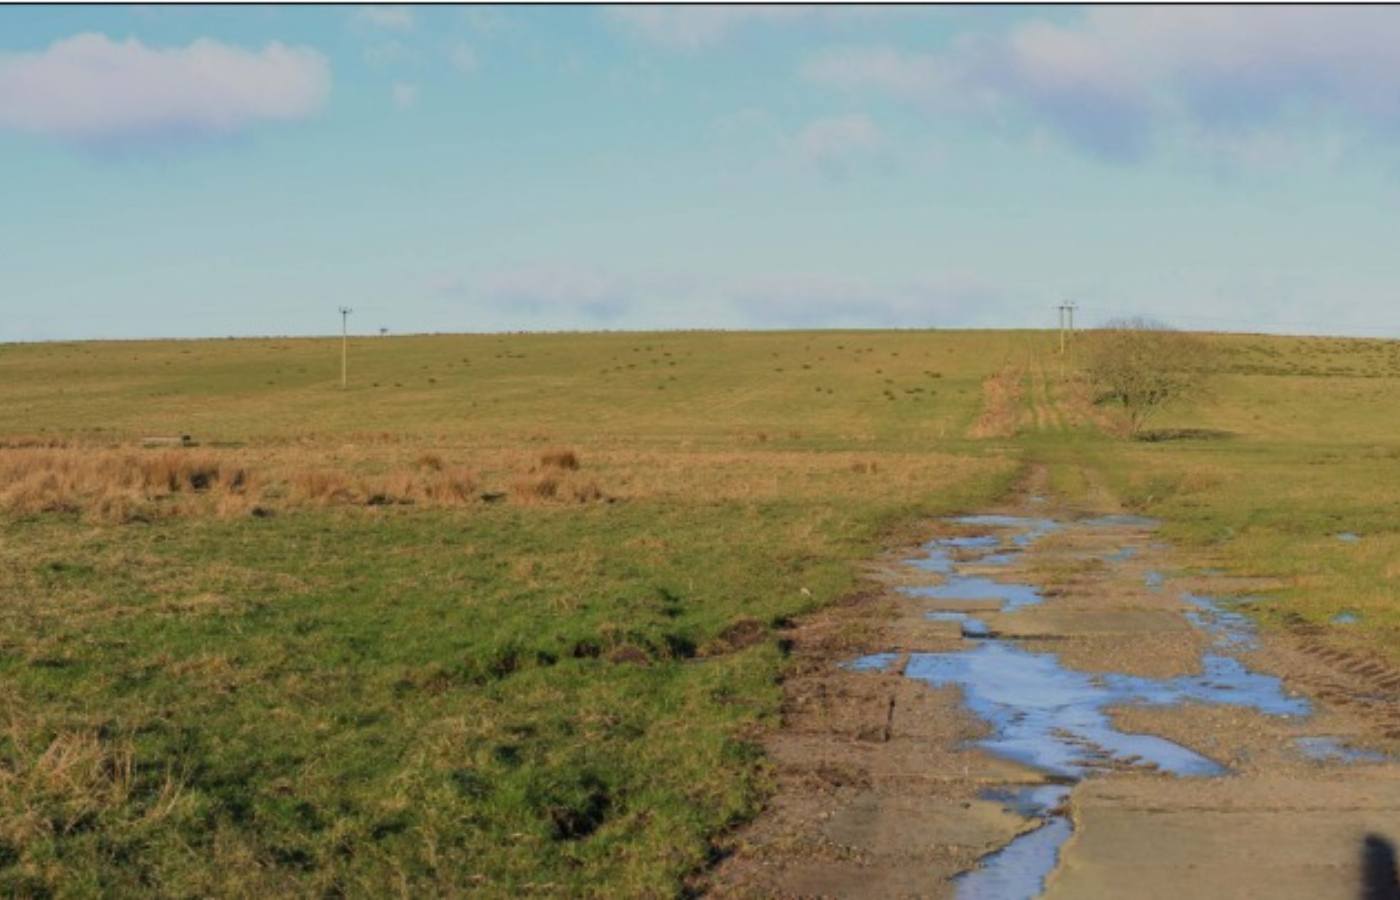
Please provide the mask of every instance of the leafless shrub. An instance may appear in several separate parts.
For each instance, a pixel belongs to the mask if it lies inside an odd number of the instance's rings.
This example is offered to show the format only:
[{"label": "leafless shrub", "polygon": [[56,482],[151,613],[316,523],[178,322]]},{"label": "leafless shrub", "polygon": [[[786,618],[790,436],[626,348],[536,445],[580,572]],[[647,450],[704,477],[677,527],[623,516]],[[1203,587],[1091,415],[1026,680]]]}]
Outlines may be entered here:
[{"label": "leafless shrub", "polygon": [[1120,407],[1128,434],[1137,435],[1149,419],[1168,406],[1202,394],[1208,376],[1215,364],[1213,349],[1199,336],[1173,330],[1159,323],[1143,319],[1113,320],[1087,335],[1084,370],[1097,391],[1095,403]]}]

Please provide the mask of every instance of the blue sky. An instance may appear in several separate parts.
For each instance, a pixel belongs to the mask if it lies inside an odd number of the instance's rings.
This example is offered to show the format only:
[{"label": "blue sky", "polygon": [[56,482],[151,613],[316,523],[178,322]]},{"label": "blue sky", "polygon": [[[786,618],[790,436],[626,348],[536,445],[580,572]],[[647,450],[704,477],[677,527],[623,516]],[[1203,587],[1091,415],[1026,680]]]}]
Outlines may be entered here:
[{"label": "blue sky", "polygon": [[338,329],[337,305],[351,305],[355,331],[484,331],[526,329],[1053,326],[1059,300],[1077,300],[1085,324],[1138,313],[1190,328],[1387,335],[1400,333],[1400,54],[1400,8],[902,7],[23,7],[0,7],[0,340],[325,333]]}]

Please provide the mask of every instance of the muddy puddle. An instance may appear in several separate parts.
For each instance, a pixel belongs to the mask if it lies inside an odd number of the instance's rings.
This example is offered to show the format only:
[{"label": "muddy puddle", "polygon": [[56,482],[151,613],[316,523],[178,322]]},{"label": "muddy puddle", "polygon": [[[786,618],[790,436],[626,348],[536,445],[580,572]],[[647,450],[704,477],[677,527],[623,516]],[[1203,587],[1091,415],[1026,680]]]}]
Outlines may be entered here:
[{"label": "muddy puddle", "polygon": [[[1068,522],[1031,516],[981,515],[949,519],[964,534],[930,541],[908,565],[942,577],[937,585],[900,588],[907,597],[927,605],[926,618],[960,623],[965,647],[953,652],[877,653],[849,662],[849,669],[890,672],[903,660],[902,675],[934,687],[958,687],[966,707],[988,727],[989,734],[975,742],[980,748],[1043,773],[1044,784],[985,791],[982,796],[1029,820],[1029,829],[955,879],[956,895],[965,898],[1028,898],[1039,896],[1074,828],[1065,806],[1075,783],[1109,771],[1140,768],[1187,778],[1209,778],[1228,774],[1225,765],[1190,748],[1158,736],[1116,728],[1111,710],[1131,706],[1161,707],[1185,704],[1229,705],[1273,716],[1300,717],[1311,713],[1306,699],[1288,694],[1279,678],[1253,671],[1233,654],[1255,646],[1252,622],[1221,599],[1192,593],[1180,595],[1187,620],[1210,639],[1196,674],[1152,679],[1124,673],[1087,673],[1066,667],[1055,652],[1033,652],[1015,640],[998,638],[982,619],[956,608],[959,601],[997,601],[1000,616],[1047,602],[1040,589],[988,570],[1007,565],[1037,541],[1065,529],[1121,529],[1134,539],[1105,557],[1111,563],[1127,563],[1155,526],[1152,520],[1122,514]],[[1368,755],[1327,737],[1298,740],[1297,752],[1315,760],[1360,763],[1371,761]],[[1163,591],[1164,575],[1154,571],[1144,575],[1147,588]]]}]

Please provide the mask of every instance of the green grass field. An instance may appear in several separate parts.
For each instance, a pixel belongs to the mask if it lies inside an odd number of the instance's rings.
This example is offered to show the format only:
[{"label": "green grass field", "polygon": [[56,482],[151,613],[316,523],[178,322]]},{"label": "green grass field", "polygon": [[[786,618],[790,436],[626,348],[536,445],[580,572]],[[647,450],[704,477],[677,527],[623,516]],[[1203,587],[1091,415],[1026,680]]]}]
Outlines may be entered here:
[{"label": "green grass field", "polygon": [[[709,860],[715,837],[758,810],[766,788],[756,736],[775,722],[784,654],[776,632],[785,621],[855,590],[860,563],[934,513],[979,507],[1004,494],[1027,463],[1043,462],[1066,495],[1102,492],[1159,517],[1190,563],[1282,578],[1286,586],[1259,603],[1266,626],[1356,612],[1359,623],[1333,626],[1335,640],[1400,659],[1400,519],[1399,342],[1219,336],[1226,368],[1208,395],[1154,425],[1209,430],[1208,436],[1148,443],[1109,437],[1084,417],[1046,332],[902,332],[433,336],[353,340],[350,390],[339,391],[339,341],[295,339],[0,346],[0,850],[0,892],[9,895],[483,894],[672,895]],[[213,490],[142,468],[174,453],[221,466]],[[999,373],[1019,387],[988,437],[984,383]],[[186,450],[142,449],[142,438],[189,433],[201,446]],[[471,489],[433,490],[440,468]],[[554,467],[542,457],[568,450],[579,467]],[[103,480],[140,471],[117,490]]]}]

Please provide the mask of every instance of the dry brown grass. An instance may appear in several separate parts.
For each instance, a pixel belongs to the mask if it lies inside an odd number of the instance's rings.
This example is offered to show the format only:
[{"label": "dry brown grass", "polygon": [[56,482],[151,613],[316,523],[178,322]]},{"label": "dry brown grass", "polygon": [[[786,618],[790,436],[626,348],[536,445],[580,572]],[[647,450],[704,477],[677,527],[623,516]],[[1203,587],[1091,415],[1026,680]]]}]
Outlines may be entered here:
[{"label": "dry brown grass", "polygon": [[969,430],[969,437],[976,438],[1011,437],[1016,433],[1019,407],[1022,395],[1025,374],[1021,368],[1012,366],[1001,370],[986,379],[982,384],[983,410]]},{"label": "dry brown grass", "polygon": [[143,453],[132,451],[27,448],[0,450],[0,510],[21,515],[55,512],[82,512],[103,520],[124,520],[156,513],[151,507],[154,502],[195,495],[244,495],[253,485],[247,468],[209,453]]},{"label": "dry brown grass", "polygon": [[428,500],[441,504],[457,504],[470,502],[477,499],[479,484],[476,473],[464,467],[453,467],[440,470],[435,478],[426,482],[424,488],[424,495]]},{"label": "dry brown grass", "polygon": [[300,471],[293,474],[290,481],[294,497],[305,503],[319,504],[344,503],[353,500],[353,492],[347,479],[341,472],[317,469]]},{"label": "dry brown grass", "polygon": [[35,743],[12,727],[6,736],[14,751],[9,766],[0,766],[0,839],[12,847],[23,848],[46,836],[67,833],[105,818],[152,821],[166,817],[179,803],[183,794],[179,782],[168,775],[156,796],[133,803],[133,788],[135,784],[135,753],[129,740],[103,738],[98,732],[89,730],[62,732],[48,741]]},{"label": "dry brown grass", "polygon": [[423,465],[420,457],[415,470],[395,470],[374,476],[354,476],[339,470],[316,469],[294,472],[291,477],[293,500],[312,505],[355,505],[378,506],[405,505],[460,506],[478,501],[479,478],[471,469],[459,466],[448,466],[435,455],[436,465]]},{"label": "dry brown grass", "polygon": [[55,436],[33,435],[8,435],[0,438],[0,449],[61,448],[71,446],[70,442],[65,438]]},{"label": "dry brown grass", "polygon": [[576,483],[571,486],[571,492],[573,499],[581,503],[596,502],[607,498],[596,482],[591,481]]},{"label": "dry brown grass", "polygon": [[554,499],[559,493],[559,479],[553,476],[536,476],[532,475],[516,479],[511,486],[511,494],[517,499],[528,503]]},{"label": "dry brown grass", "polygon": [[[174,515],[212,515],[230,517],[301,507],[422,505],[461,506],[482,502],[483,480],[475,468],[447,462],[439,453],[382,453],[377,447],[349,447],[345,454],[328,454],[324,448],[286,447],[247,451],[154,451],[120,447],[0,449],[0,515],[76,514],[95,522],[132,522]],[[596,484],[572,484],[573,470],[556,466],[545,476],[532,467],[523,475],[518,463],[502,465],[497,480],[529,479],[528,489],[514,490],[516,496],[529,502],[598,499],[603,494]]]},{"label": "dry brown grass", "polygon": [[580,463],[578,456],[574,451],[565,449],[546,452],[540,458],[541,467],[570,471],[575,471],[579,469]]},{"label": "dry brown grass", "polygon": [[[379,441],[349,444],[338,442],[254,447],[160,451],[123,447],[0,450],[0,516],[78,515],[90,521],[119,523],[175,516],[259,516],[303,508],[469,507],[499,499],[528,506],[626,501],[739,501],[793,498],[835,502],[865,500],[874,495],[900,496],[963,478],[980,465],[963,457],[934,453],[810,452],[744,444],[738,448],[641,450],[600,444],[587,446],[587,468],[545,464],[541,456],[523,453],[519,444],[445,448],[429,453],[418,448]],[[568,456],[577,462],[583,454],[569,449]]]}]

